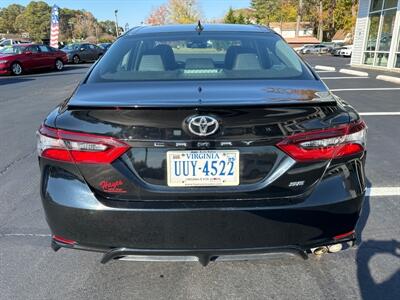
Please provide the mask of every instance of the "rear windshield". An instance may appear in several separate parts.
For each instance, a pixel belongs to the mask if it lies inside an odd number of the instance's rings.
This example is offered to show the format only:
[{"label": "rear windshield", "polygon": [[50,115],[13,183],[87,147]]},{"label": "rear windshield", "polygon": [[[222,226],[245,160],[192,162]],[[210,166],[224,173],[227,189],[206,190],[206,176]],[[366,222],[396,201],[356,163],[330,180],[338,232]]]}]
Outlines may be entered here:
[{"label": "rear windshield", "polygon": [[204,32],[200,34],[195,33],[173,34],[167,33],[149,36],[126,36],[117,41],[117,45],[109,50],[90,75],[87,82],[138,81],[171,80],[204,80],[235,79],[313,79],[314,77],[291,48],[276,34],[256,33],[252,34],[234,33],[208,33]]}]

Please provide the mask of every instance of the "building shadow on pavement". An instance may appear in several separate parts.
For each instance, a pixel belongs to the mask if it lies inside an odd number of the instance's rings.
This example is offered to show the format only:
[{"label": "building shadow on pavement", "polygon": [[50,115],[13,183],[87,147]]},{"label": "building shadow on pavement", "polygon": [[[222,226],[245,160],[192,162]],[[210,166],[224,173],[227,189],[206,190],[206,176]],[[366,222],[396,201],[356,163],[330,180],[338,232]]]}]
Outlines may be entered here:
[{"label": "building shadow on pavement", "polygon": [[[357,226],[358,238],[359,244],[356,255],[357,271],[357,276],[361,295],[363,300],[391,300],[400,299],[400,269],[397,269],[395,273],[384,281],[378,284],[374,279],[369,264],[373,257],[380,254],[391,255],[400,260],[400,242],[396,240],[388,240],[384,241],[376,240],[366,240],[362,238],[362,233],[366,225],[370,212],[370,198],[368,195],[365,199],[360,219]],[[381,269],[379,269],[374,273],[379,273]],[[370,188],[371,184],[368,180],[368,185]]]}]

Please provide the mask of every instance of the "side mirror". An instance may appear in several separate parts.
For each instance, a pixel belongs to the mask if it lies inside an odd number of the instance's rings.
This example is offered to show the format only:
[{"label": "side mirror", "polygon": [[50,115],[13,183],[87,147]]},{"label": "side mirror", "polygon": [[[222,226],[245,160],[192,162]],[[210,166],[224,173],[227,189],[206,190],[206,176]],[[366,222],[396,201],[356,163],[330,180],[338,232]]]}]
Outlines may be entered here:
[{"label": "side mirror", "polygon": [[32,52],[30,51],[25,51],[25,54],[28,55],[32,55]]},{"label": "side mirror", "polygon": [[85,48],[82,47],[81,49],[80,47],[80,51],[85,51]]}]

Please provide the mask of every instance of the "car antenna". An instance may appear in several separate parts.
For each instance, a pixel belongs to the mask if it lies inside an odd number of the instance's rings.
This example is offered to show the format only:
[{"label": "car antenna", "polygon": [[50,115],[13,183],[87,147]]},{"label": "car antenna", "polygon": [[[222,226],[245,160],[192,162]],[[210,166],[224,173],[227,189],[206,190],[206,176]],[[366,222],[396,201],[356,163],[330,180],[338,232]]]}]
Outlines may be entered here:
[{"label": "car antenna", "polygon": [[200,20],[199,20],[197,25],[196,27],[196,31],[198,32],[199,36],[204,29],[204,26],[202,25]]}]

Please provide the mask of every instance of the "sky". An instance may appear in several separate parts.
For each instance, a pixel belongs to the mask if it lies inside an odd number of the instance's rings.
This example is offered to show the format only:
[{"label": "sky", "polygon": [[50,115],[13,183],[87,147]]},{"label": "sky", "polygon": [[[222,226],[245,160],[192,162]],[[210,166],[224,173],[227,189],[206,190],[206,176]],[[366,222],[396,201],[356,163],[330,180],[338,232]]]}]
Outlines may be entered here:
[{"label": "sky", "polygon": [[[166,0],[49,0],[43,0],[51,6],[55,4],[62,8],[65,7],[73,9],[84,9],[91,12],[98,20],[107,20],[105,19],[115,20],[114,11],[118,8],[118,22],[121,27],[125,27],[125,24],[128,23],[130,27],[141,24],[141,22],[145,20],[152,8],[156,7],[168,1]],[[230,7],[234,8],[242,8],[250,6],[250,0],[198,0],[204,17],[207,19],[211,19],[222,18],[226,12]],[[27,5],[31,0],[0,0],[0,7],[4,7],[14,3],[23,5]]]}]

